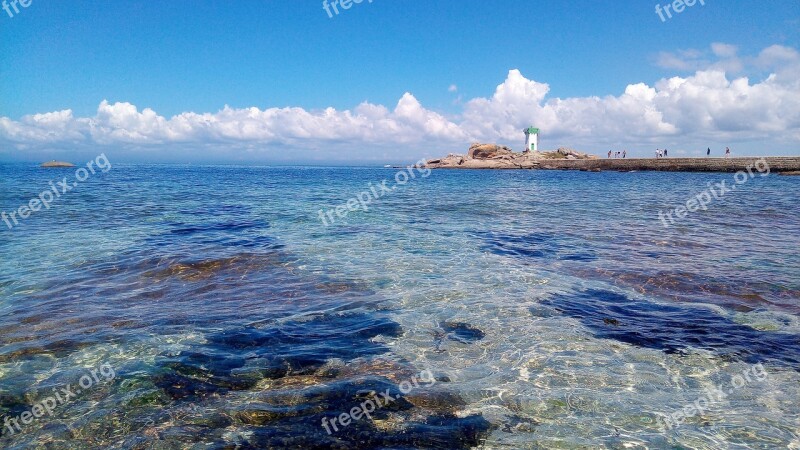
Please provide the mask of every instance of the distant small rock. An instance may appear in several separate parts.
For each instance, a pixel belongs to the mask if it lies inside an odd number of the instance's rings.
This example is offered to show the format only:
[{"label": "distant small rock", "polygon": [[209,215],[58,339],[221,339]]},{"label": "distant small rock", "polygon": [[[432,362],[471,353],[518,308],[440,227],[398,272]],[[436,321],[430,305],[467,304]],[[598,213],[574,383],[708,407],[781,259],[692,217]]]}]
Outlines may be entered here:
[{"label": "distant small rock", "polygon": [[75,167],[75,165],[71,163],[68,162],[58,161],[53,160],[53,161],[43,163],[41,166],[43,168],[70,168]]}]

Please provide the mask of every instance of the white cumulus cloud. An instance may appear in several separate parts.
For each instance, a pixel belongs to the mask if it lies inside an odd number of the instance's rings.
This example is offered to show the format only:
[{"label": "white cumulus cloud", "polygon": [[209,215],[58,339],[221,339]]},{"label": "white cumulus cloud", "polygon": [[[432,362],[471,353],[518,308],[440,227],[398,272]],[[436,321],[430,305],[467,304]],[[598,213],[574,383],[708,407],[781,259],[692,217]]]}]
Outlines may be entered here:
[{"label": "white cumulus cloud", "polygon": [[[773,146],[800,148],[800,54],[796,49],[775,44],[752,57],[742,57],[735,46],[715,42],[710,53],[690,50],[658,56],[658,64],[677,70],[696,69],[692,74],[661,79],[651,86],[644,83],[630,84],[618,96],[559,98],[549,96],[550,84],[526,78],[520,71],[512,69],[490,97],[467,100],[456,114],[448,115],[428,109],[411,93],[404,94],[393,108],[364,102],[352,109],[307,110],[302,108],[224,108],[214,113],[185,112],[168,118],[126,102],[101,102],[94,117],[75,117],[71,110],[29,115],[16,120],[0,116],[0,153],[41,152],[51,148],[82,149],[104,146],[132,153],[176,147],[201,147],[207,152],[229,153],[238,149],[257,150],[267,156],[282,149],[303,149],[310,159],[332,157],[345,160],[348,155],[364,160],[391,157],[400,159],[419,157],[423,148],[428,156],[464,149],[472,141],[497,142],[519,147],[523,128],[533,124],[542,129],[544,147],[567,145],[597,152],[613,145],[648,146],[659,143],[753,142],[769,152]],[[744,67],[768,72],[757,82],[741,74]]]}]

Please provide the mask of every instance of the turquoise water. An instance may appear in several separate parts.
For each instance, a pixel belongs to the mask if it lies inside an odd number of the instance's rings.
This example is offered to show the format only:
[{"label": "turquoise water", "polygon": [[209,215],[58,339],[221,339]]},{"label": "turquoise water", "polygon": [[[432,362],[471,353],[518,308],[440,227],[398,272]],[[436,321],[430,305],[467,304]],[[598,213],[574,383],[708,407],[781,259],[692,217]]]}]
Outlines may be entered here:
[{"label": "turquoise water", "polygon": [[[800,177],[757,176],[666,229],[657,216],[706,190],[709,182],[733,181],[733,174],[711,174],[530,171],[436,171],[413,179],[326,226],[319,217],[385,180],[395,186],[396,169],[340,168],[271,168],[114,165],[107,173],[99,172],[11,229],[0,223],[0,419],[18,418],[19,427],[3,425],[0,447],[22,448],[800,448]],[[74,179],[75,168],[46,170],[26,165],[0,165],[0,211],[13,212],[63,177]],[[387,391],[396,400],[329,434],[322,424]],[[68,386],[82,391],[24,425],[21,415]],[[423,372],[433,375],[429,383],[413,383]],[[703,409],[679,416],[691,404]],[[718,386],[726,395],[709,395]]]}]

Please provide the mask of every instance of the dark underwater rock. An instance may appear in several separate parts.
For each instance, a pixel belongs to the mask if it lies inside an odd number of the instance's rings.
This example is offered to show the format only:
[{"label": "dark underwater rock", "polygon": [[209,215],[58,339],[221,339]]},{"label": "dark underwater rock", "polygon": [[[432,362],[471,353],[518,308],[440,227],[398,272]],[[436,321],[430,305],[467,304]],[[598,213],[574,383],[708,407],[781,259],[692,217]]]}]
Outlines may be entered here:
[{"label": "dark underwater rock", "polygon": [[738,359],[749,363],[770,362],[800,370],[800,336],[786,333],[760,331],[734,322],[708,309],[682,305],[664,305],[642,300],[633,300],[621,294],[604,290],[590,289],[579,293],[556,295],[543,302],[564,314],[578,319],[599,338],[613,339],[633,345],[660,350],[669,353],[681,353],[693,349],[699,349],[711,351],[723,357]]},{"label": "dark underwater rock", "polygon": [[485,337],[485,333],[481,330],[469,324],[461,322],[444,322],[439,324],[446,334],[446,337],[455,341],[467,344],[477,342]]}]

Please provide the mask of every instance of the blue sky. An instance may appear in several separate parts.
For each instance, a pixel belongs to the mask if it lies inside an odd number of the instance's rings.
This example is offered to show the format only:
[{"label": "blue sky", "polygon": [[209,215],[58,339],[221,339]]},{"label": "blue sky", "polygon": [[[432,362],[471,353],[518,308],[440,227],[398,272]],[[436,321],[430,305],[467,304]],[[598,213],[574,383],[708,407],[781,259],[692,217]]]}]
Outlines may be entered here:
[{"label": "blue sky", "polygon": [[[216,113],[227,105],[233,109],[299,108],[312,112],[331,107],[339,111],[352,110],[364,101],[393,110],[406,92],[426,108],[458,124],[470,99],[491,97],[513,68],[527,79],[548,84],[547,99],[585,98],[623,95],[627,86],[642,83],[653,87],[661,78],[687,77],[717,62],[709,46],[719,42],[736,48],[736,54],[753,59],[772,45],[797,50],[800,36],[800,4],[795,0],[704,0],[663,23],[655,11],[655,0],[551,2],[524,0],[475,1],[364,0],[330,19],[319,1],[244,0],[235,2],[185,1],[94,1],[49,2],[35,0],[12,17],[0,10],[0,116],[15,122],[30,114],[70,110],[75,118],[94,117],[102,100],[133,104],[140,113],[145,107],[168,119],[183,112]],[[1,158],[14,159],[30,155],[31,148],[68,150],[74,139],[36,145],[0,128]],[[729,80],[746,75],[754,85],[779,67],[745,63],[738,71],[726,71]],[[349,143],[354,147],[385,147],[390,143],[358,138]],[[288,141],[254,140],[256,146],[278,147]],[[427,142],[407,143],[409,157]],[[354,158],[368,160],[369,149],[354,151]],[[683,58],[679,63],[665,63],[664,53]],[[784,152],[798,147],[794,141],[780,144]],[[380,158],[403,158],[381,149]],[[669,135],[680,146],[680,130]],[[290,145],[305,148],[300,139],[293,139]],[[161,140],[143,147],[170,145]],[[498,131],[497,141],[512,138]],[[333,144],[349,144],[336,135]],[[135,156],[140,142],[128,150]]]}]

